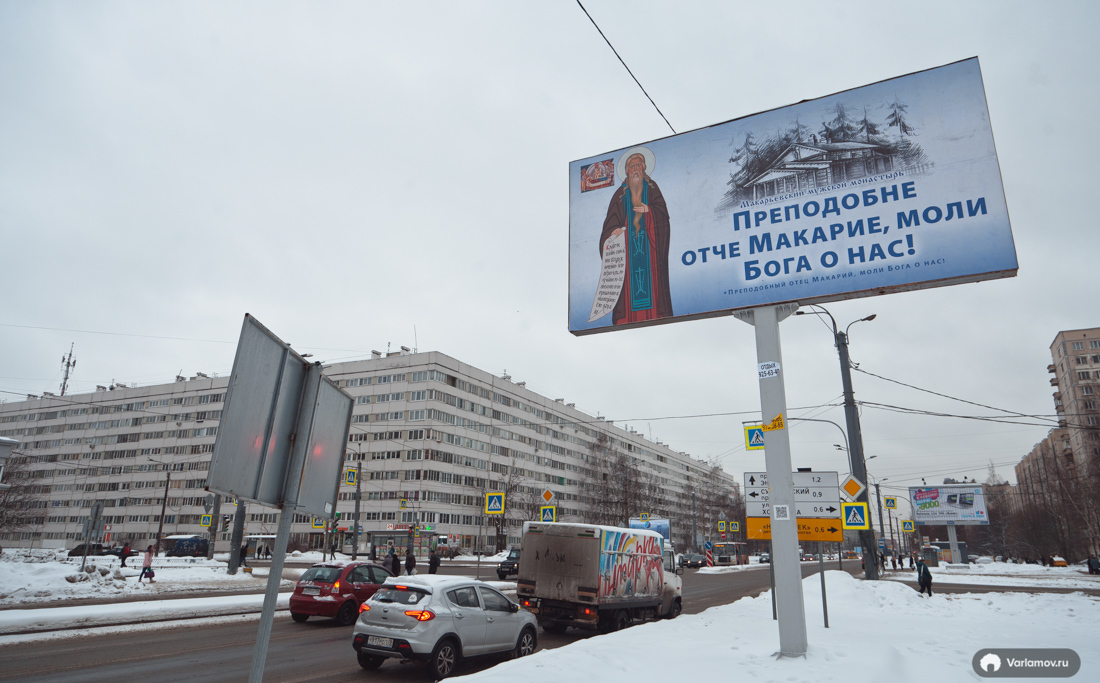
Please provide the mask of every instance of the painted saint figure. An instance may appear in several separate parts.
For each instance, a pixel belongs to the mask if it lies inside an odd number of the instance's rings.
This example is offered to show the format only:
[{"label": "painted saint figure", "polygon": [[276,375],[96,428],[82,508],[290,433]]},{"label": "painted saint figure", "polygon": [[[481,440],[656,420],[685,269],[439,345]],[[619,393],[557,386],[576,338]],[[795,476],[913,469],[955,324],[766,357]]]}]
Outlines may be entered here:
[{"label": "painted saint figure", "polygon": [[638,147],[627,151],[620,158],[617,170],[624,180],[610,201],[599,244],[600,254],[604,254],[604,246],[608,239],[626,233],[627,266],[625,280],[618,300],[612,312],[612,322],[616,325],[648,321],[673,315],[669,284],[668,258],[670,245],[670,224],[667,206],[661,191],[649,175],[655,164],[654,155],[648,148]]}]

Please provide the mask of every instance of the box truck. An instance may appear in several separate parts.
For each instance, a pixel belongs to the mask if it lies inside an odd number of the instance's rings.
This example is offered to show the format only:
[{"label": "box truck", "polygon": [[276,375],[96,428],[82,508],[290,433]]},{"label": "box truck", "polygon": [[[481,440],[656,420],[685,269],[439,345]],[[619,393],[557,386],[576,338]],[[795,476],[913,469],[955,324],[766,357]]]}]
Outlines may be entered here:
[{"label": "box truck", "polygon": [[570,626],[610,633],[642,621],[679,616],[682,608],[682,568],[675,567],[675,551],[662,535],[654,531],[584,524],[528,522],[524,525],[517,583],[517,597],[523,606],[535,614],[544,630],[558,634]]}]

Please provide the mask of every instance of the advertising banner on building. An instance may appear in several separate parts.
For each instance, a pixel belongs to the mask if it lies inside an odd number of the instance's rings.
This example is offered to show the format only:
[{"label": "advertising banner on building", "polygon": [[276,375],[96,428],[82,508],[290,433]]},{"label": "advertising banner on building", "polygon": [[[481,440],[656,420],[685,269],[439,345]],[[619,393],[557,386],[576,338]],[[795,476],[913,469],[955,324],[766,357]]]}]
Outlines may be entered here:
[{"label": "advertising banner on building", "polygon": [[978,60],[974,58],[577,161],[570,164],[569,329],[577,335],[727,314],[733,310],[786,302],[822,302],[1013,276],[1018,267]]},{"label": "advertising banner on building", "polygon": [[914,507],[915,522],[919,525],[989,525],[989,517],[983,490],[980,485],[950,485],[926,487],[909,487],[910,497]]}]

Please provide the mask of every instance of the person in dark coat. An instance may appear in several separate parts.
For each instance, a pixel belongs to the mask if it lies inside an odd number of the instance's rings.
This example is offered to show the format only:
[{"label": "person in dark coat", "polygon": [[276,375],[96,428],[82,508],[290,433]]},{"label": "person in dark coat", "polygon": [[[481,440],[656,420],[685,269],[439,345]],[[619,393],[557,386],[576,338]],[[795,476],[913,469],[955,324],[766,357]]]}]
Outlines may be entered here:
[{"label": "person in dark coat", "polygon": [[407,551],[405,562],[406,574],[411,576],[414,572],[416,564],[416,559],[411,548],[410,547]]},{"label": "person in dark coat", "polygon": [[433,549],[430,554],[429,559],[429,574],[436,574],[440,564],[440,558],[438,554],[436,549]]},{"label": "person in dark coat", "polygon": [[929,597],[932,597],[932,577],[927,565],[922,558],[918,558],[917,563],[917,572],[921,595],[923,596],[925,590],[927,589]]},{"label": "person in dark coat", "polygon": [[400,562],[392,547],[389,552],[387,567],[395,577],[400,575]]},{"label": "person in dark coat", "polygon": [[130,554],[131,550],[129,543],[127,542],[124,546],[121,553],[121,567],[126,567],[126,562]]}]

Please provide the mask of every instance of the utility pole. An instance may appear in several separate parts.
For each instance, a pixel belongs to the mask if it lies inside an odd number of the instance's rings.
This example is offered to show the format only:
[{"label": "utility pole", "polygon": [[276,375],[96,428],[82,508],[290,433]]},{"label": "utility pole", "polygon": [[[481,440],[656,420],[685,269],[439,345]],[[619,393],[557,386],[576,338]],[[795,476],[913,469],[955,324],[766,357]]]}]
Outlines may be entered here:
[{"label": "utility pole", "polygon": [[361,462],[357,464],[356,483],[356,487],[354,505],[353,524],[355,525],[353,535],[353,561],[357,559],[357,554],[359,542],[360,512],[361,490],[361,474],[362,466]]},{"label": "utility pole", "polygon": [[170,483],[171,471],[169,470],[166,477],[166,485],[165,492],[162,503],[162,509],[159,522],[155,551],[159,554],[163,532],[167,501],[170,489]]},{"label": "utility pole", "polygon": [[212,560],[215,547],[217,535],[220,523],[220,511],[222,495],[215,493],[212,505],[211,520],[211,524],[209,528],[209,536],[207,558]]},{"label": "utility pole", "polygon": [[[231,537],[231,550],[228,571],[228,575],[235,575],[240,565],[241,559],[240,554],[243,537],[245,515],[246,511],[246,505],[245,501],[238,498]],[[288,514],[285,510],[283,514]]]},{"label": "utility pole", "polygon": [[[844,400],[844,407],[850,451],[850,466],[854,477],[865,485],[868,480],[864,456],[862,437],[859,420],[858,410],[855,404],[851,376],[851,366],[846,333],[837,330],[834,322],[835,340],[840,360]],[[869,529],[859,531],[860,540],[865,560],[869,552],[877,560],[874,533]],[[864,561],[865,579],[875,580],[879,579],[877,561],[868,562]],[[858,502],[870,503],[866,487],[857,499]]]},{"label": "utility pole", "polygon": [[876,495],[878,504],[878,518],[880,529],[880,537],[884,539],[887,537],[884,532],[883,517],[883,509],[881,499],[880,487],[878,482],[875,482]]},{"label": "utility pole", "polygon": [[692,501],[692,549],[694,553],[698,552],[696,520],[696,508],[695,491],[693,487],[691,495]]},{"label": "utility pole", "polygon": [[64,396],[67,389],[67,384],[71,369],[75,368],[76,362],[73,358],[72,355],[74,344],[71,344],[70,352],[67,357],[63,355],[62,360],[64,371],[64,376],[60,391],[60,396]]}]

